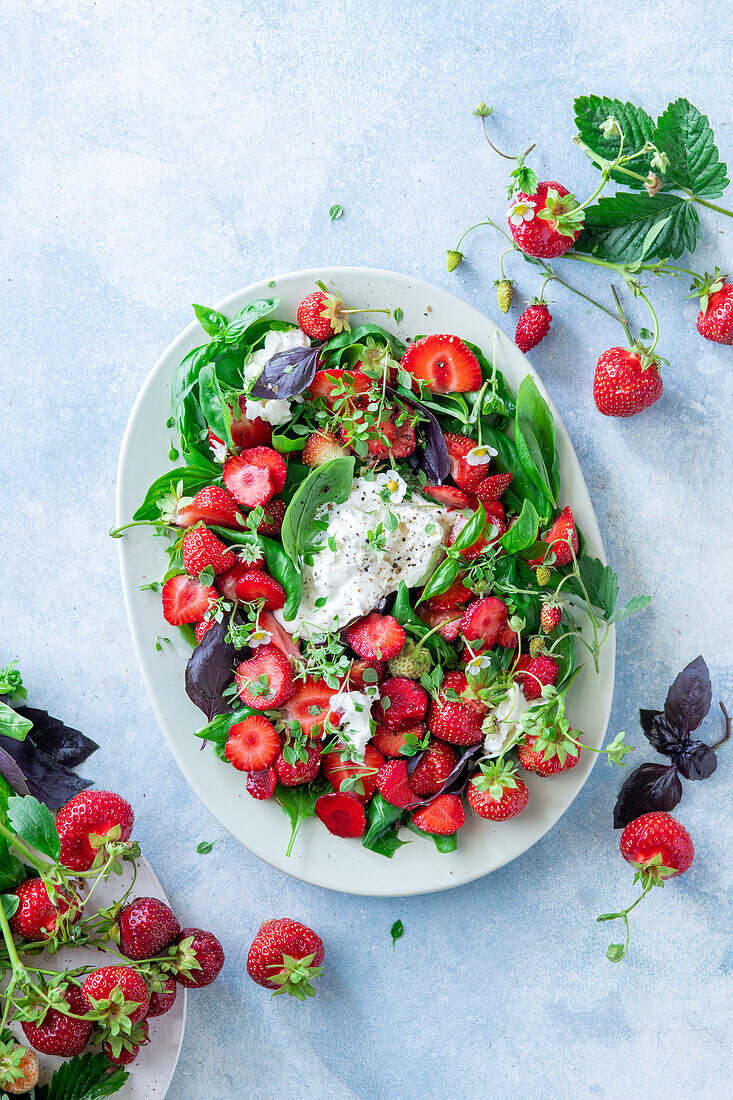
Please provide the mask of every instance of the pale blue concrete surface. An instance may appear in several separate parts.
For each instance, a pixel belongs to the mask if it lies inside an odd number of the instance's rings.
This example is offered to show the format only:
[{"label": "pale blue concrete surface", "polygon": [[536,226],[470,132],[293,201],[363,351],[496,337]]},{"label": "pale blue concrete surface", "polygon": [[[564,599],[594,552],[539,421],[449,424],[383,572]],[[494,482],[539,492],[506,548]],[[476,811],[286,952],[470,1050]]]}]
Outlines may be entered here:
[{"label": "pale blue concrete surface", "polygon": [[[493,296],[498,240],[476,235],[458,274],[445,272],[444,251],[472,221],[504,212],[504,164],[491,156],[469,111],[480,98],[497,104],[492,127],[500,143],[518,149],[536,139],[538,170],[586,195],[597,177],[573,146],[572,96],[595,91],[641,101],[652,113],[685,94],[712,118],[724,159],[733,162],[729,89],[731,11],[690,2],[416,3],[383,0],[374,14],[355,0],[149,4],[139,0],[2,0],[0,11],[5,56],[0,77],[3,311],[2,391],[5,410],[0,461],[3,657],[18,654],[35,704],[46,706],[103,742],[88,774],[130,796],[138,809],[138,833],[183,920],[212,927],[227,945],[228,964],[218,985],[191,997],[186,1044],[169,1098],[407,1098],[497,1094],[510,1100],[538,1097],[720,1097],[730,1080],[730,749],[712,781],[687,787],[680,813],[699,851],[691,873],[640,906],[634,921],[632,954],[617,968],[603,958],[609,932],[592,918],[633,895],[610,815],[620,776],[601,763],[560,824],[522,859],[477,883],[449,893],[394,902],[337,896],[298,883],[264,866],[226,837],[207,858],[195,855],[196,842],[221,833],[182,780],[157,728],[131,650],[111,526],[117,452],[131,404],[154,359],[190,318],[190,301],[210,302],[265,275],[319,264],[371,264],[413,273],[453,290],[501,321]],[[618,341],[617,328],[558,287],[551,336],[531,355],[565,418],[591,491],[608,552],[627,592],[650,591],[653,608],[620,628],[613,732],[626,728],[641,751],[636,709],[661,703],[671,676],[700,651],[708,658],[718,696],[733,702],[731,686],[730,480],[731,351],[699,338],[684,286],[656,287],[667,367],[664,399],[642,418],[621,423],[598,416],[591,399],[592,370],[599,352]],[[328,966],[314,1002],[272,1001],[243,974],[246,949],[261,918],[282,913],[301,917],[324,935]],[[703,215],[706,243],[694,265],[733,267],[730,220]],[[535,273],[516,258],[510,268],[527,297],[539,289]],[[577,283],[604,293],[603,281],[572,268]],[[406,933],[392,953],[388,928],[399,916]],[[327,209],[341,202],[344,219],[329,225]]]}]

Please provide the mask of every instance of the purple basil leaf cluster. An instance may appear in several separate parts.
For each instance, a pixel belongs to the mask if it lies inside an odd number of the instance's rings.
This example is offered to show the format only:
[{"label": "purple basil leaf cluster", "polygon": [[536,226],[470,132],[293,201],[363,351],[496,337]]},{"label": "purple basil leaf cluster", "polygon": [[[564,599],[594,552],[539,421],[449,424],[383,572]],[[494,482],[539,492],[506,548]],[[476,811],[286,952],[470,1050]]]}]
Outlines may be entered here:
[{"label": "purple basil leaf cluster", "polygon": [[416,398],[408,397],[387,386],[386,391],[393,397],[419,411],[424,420],[418,427],[418,445],[408,461],[417,468],[422,469],[432,484],[443,484],[450,471],[450,461],[444,436],[436,417]]},{"label": "purple basil leaf cluster", "polygon": [[312,381],[319,367],[320,348],[316,347],[296,347],[273,355],[263,368],[251,391],[254,398],[263,399],[283,400],[292,398],[304,392]]},{"label": "purple basil leaf cluster", "polygon": [[239,655],[235,646],[225,640],[229,628],[227,623],[217,623],[205,633],[201,641],[194,650],[187,664],[185,674],[185,686],[188,696],[204,713],[209,721],[219,714],[228,712],[232,709],[222,694],[231,681],[235,668],[239,661]]},{"label": "purple basil leaf cluster", "polygon": [[712,693],[709,671],[701,655],[683,669],[669,689],[663,711],[640,709],[640,721],[644,734],[659,754],[670,758],[671,764],[645,763],[635,770],[624,783],[619,793],[614,812],[614,828],[623,828],[632,820],[650,811],[671,811],[681,800],[683,789],[680,777],[689,780],[703,780],[712,775],[717,766],[717,757],[713,748],[701,740],[691,738],[691,733],[697,730],[710,710]]}]

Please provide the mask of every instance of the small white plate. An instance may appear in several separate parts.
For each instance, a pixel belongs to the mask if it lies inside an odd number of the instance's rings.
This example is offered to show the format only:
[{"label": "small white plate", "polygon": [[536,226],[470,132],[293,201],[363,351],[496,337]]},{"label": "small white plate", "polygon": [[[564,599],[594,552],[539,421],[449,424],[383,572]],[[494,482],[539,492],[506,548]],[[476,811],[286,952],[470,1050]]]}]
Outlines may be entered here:
[{"label": "small white plate", "polygon": [[[142,1047],[136,1059],[127,1069],[130,1075],[122,1089],[114,1095],[122,1100],[162,1100],[172,1080],[181,1050],[185,1026],[187,989],[179,985],[176,1000],[170,1011],[149,1021],[150,1042]],[[92,948],[78,948],[38,957],[47,959],[51,968],[59,970],[68,967],[92,965],[99,966],[111,965],[118,961],[115,957]],[[132,878],[132,867],[125,863],[121,877],[114,875],[108,882],[99,884],[84,915],[91,915],[123,895]],[[167,902],[167,898],[155,873],[147,860],[142,856],[137,863],[138,872],[133,897],[152,896]],[[53,1072],[67,1060],[46,1055],[39,1052],[40,1084],[48,1083]],[[21,1042],[25,1041],[20,1024],[13,1024],[11,1029]]]},{"label": "small white plate", "polygon": [[[144,527],[127,533],[119,543],[123,587],[133,639],[143,678],[161,728],[184,776],[207,808],[236,839],[267,863],[304,881],[338,891],[368,896],[395,896],[443,890],[483,876],[525,852],[553,826],[578,794],[597,757],[584,751],[576,768],[546,780],[529,775],[530,802],[526,811],[513,820],[492,825],[468,811],[456,854],[439,854],[431,842],[405,834],[413,841],[390,860],[364,849],[359,841],[334,838],[316,818],[303,823],[291,858],[285,856],[290,826],[276,803],[256,801],[246,793],[243,775],[220,761],[191,734],[204,723],[203,716],[189,700],[184,691],[185,645],[176,643],[155,652],[155,636],[176,634],[163,620],[158,594],[140,591],[140,585],[160,578],[166,567],[163,543]],[[601,538],[591,502],[571,441],[539,377],[513,341],[477,310],[452,295],[415,278],[378,269],[323,268],[289,274],[251,285],[215,307],[229,317],[253,299],[274,296],[282,298],[276,316],[294,321],[298,304],[319,279],[338,289],[350,306],[400,307],[405,315],[399,326],[385,323],[401,336],[448,332],[477,343],[491,357],[496,336],[497,363],[514,390],[529,372],[554,413],[562,483],[562,504],[571,504],[590,553],[605,560]],[[123,441],[117,481],[117,524],[127,522],[141,502],[150,483],[170,466],[166,421],[170,415],[170,381],[182,357],[206,339],[197,322],[189,324],[159,359],[137,397]],[[601,656],[600,677],[586,664],[571,689],[568,711],[573,726],[583,730],[588,744],[601,746],[610,714],[614,685],[615,633],[612,627]]]}]

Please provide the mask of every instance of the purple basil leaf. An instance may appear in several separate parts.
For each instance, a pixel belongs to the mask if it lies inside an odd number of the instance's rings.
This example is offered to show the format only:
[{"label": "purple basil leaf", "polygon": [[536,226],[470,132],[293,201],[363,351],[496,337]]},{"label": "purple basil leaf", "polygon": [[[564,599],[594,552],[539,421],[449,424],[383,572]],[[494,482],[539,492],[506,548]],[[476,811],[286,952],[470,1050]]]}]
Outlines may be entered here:
[{"label": "purple basil leaf", "polygon": [[[469,773],[477,762],[483,752],[483,743],[467,747],[454,767],[448,775],[437,792],[411,805],[407,809],[413,809],[420,805],[426,805],[445,793],[461,793],[467,784]],[[408,761],[408,771],[410,775],[420,758],[424,754],[418,754]]]},{"label": "purple basil leaf", "polygon": [[640,722],[645,735],[655,749],[661,754],[671,757],[676,755],[682,748],[686,740],[684,733],[675,726],[670,725],[663,712],[651,710],[640,710]]},{"label": "purple basil leaf", "polygon": [[230,711],[231,707],[222,694],[231,681],[235,667],[239,659],[238,651],[232,644],[225,641],[229,623],[216,623],[204,636],[189,658],[185,674],[185,685],[188,696],[204,713],[209,721],[219,714]]},{"label": "purple basil leaf", "polygon": [[717,768],[717,757],[712,748],[700,741],[694,741],[688,740],[676,759],[677,768],[683,777],[689,780],[702,780],[711,776]]},{"label": "purple basil leaf", "polygon": [[48,714],[46,711],[25,706],[15,706],[15,711],[32,722],[32,728],[26,737],[33,741],[36,747],[46,754],[55,762],[73,768],[84,762],[89,756],[99,748],[97,743],[80,732]]},{"label": "purple basil leaf", "polygon": [[15,791],[19,794],[24,796],[30,793],[22,770],[10,754],[4,748],[0,748],[0,773]]},{"label": "purple basil leaf", "polygon": [[431,411],[426,408],[418,399],[406,396],[387,386],[386,391],[393,397],[419,411],[425,420],[418,425],[418,434],[422,436],[414,453],[416,460],[410,464],[423,470],[432,484],[442,484],[450,472],[450,461],[444,437],[438,421]]},{"label": "purple basil leaf", "polygon": [[[19,742],[12,738],[0,735],[0,746],[15,762],[24,776],[29,793],[53,810],[57,810],[67,801],[76,794],[92,785],[92,781],[80,777],[68,768],[52,759],[48,754],[37,748],[30,738],[30,733],[24,742]],[[8,780],[13,786],[12,779],[8,775]]]},{"label": "purple basil leaf", "polygon": [[685,735],[698,728],[710,709],[712,696],[709,671],[702,656],[698,656],[684,668],[670,687],[665,704],[665,715],[669,723],[683,731]]},{"label": "purple basil leaf", "polygon": [[614,828],[623,828],[638,817],[652,811],[670,811],[678,804],[682,796],[682,787],[676,765],[667,765],[647,763],[637,768],[624,783],[619,793],[614,812]]},{"label": "purple basil leaf", "polygon": [[316,347],[298,347],[273,355],[263,368],[251,391],[253,396],[259,399],[288,399],[300,394],[310,385],[318,369],[320,349]]}]

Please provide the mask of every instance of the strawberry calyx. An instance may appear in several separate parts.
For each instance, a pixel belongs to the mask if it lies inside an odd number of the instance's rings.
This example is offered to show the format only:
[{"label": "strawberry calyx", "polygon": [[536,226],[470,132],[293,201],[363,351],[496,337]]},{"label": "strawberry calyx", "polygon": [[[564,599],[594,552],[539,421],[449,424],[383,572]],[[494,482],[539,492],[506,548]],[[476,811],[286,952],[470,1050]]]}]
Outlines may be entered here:
[{"label": "strawberry calyx", "polygon": [[287,993],[302,1001],[315,995],[315,990],[310,981],[322,973],[323,967],[311,965],[315,957],[315,952],[298,959],[283,953],[282,963],[271,964],[270,969],[277,972],[270,977],[270,981],[278,986],[272,993],[273,998],[278,995]]},{"label": "strawberry calyx", "polygon": [[537,217],[547,222],[555,231],[564,236],[573,237],[583,228],[584,220],[584,211],[573,194],[568,193],[562,197],[555,188],[549,187],[543,208],[537,211]]},{"label": "strawberry calyx", "polygon": [[324,299],[320,315],[325,320],[330,322],[334,335],[339,335],[342,331],[351,332],[349,317],[351,315],[367,312],[390,313],[389,309],[373,309],[366,307],[355,309],[346,307],[342,295],[337,291],[331,291],[322,281],[317,281],[317,285],[324,295]]},{"label": "strawberry calyx", "polygon": [[478,790],[486,792],[497,802],[501,800],[506,789],[517,789],[517,778],[518,772],[516,764],[499,756],[496,760],[479,762],[479,772],[471,778],[471,782]]},{"label": "strawberry calyx", "polygon": [[695,275],[686,299],[700,298],[700,308],[704,314],[707,310],[709,298],[723,288],[727,279],[730,277],[730,273],[723,275],[717,265],[712,274],[707,272],[703,275]]},{"label": "strawberry calyx", "polygon": [[649,859],[642,862],[630,861],[636,872],[633,883],[641,882],[646,891],[654,886],[664,886],[665,879],[679,875],[679,871],[664,864],[661,854],[657,853]]}]

